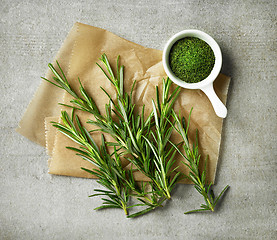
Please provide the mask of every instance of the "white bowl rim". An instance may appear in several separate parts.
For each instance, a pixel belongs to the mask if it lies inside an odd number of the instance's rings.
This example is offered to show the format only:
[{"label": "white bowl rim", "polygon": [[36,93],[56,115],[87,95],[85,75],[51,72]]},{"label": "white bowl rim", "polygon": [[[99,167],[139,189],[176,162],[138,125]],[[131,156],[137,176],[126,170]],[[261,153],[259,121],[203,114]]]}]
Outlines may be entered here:
[{"label": "white bowl rim", "polygon": [[[170,38],[167,42],[164,48],[163,53],[163,58],[162,60],[165,72],[170,79],[178,85],[184,88],[191,89],[201,89],[213,83],[213,82],[217,77],[220,72],[222,65],[222,54],[219,46],[217,43],[211,36],[204,32],[199,30],[193,29],[187,29],[189,30],[184,30],[177,33]],[[175,76],[171,69],[169,65],[169,53],[174,43],[179,40],[186,37],[196,37],[200,39],[205,41],[212,49],[215,55],[215,63],[213,68],[209,76],[201,81],[197,83],[188,83],[182,80]]]}]

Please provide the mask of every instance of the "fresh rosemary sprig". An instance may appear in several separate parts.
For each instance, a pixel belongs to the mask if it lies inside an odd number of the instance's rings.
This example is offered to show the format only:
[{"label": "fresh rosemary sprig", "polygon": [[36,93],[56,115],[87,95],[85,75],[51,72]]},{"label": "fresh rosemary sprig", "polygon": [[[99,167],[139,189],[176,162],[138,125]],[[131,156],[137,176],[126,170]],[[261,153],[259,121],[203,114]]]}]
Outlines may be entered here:
[{"label": "fresh rosemary sprig", "polygon": [[155,206],[147,208],[150,210],[158,206],[166,200],[171,198],[171,192],[179,179],[180,173],[176,171],[178,167],[173,169],[172,167],[175,162],[175,156],[176,150],[170,145],[169,140],[174,129],[168,120],[171,117],[173,105],[177,98],[179,93],[179,88],[176,88],[170,96],[169,94],[169,90],[172,83],[168,77],[167,80],[163,80],[162,98],[160,100],[158,88],[156,88],[156,104],[152,99],[154,122],[152,128],[149,121],[149,125],[146,132],[132,124],[133,133],[145,133],[141,136],[136,135],[134,140],[140,151],[138,155],[132,153],[133,158],[129,160],[142,172],[151,180],[150,184],[152,188],[152,200],[154,195]]},{"label": "fresh rosemary sprig", "polygon": [[163,83],[162,98],[160,103],[158,87],[156,87],[156,95],[157,107],[153,99],[152,102],[155,124],[155,126],[151,132],[152,138],[155,144],[152,144],[149,139],[145,138],[146,141],[149,146],[154,154],[154,158],[153,160],[156,166],[155,173],[154,172],[155,177],[153,180],[157,185],[163,193],[166,198],[170,199],[171,197],[170,193],[173,188],[179,179],[180,172],[175,172],[178,167],[172,169],[173,164],[175,163],[175,155],[176,151],[173,146],[169,145],[169,140],[173,131],[173,127],[168,120],[172,114],[172,108],[174,103],[177,98],[180,91],[178,86],[169,98],[169,92],[170,86],[172,82],[167,78],[166,82],[163,78]]},{"label": "fresh rosemary sprig", "polygon": [[[114,160],[111,156],[107,151],[106,146],[103,135],[102,136],[102,143],[100,149],[96,144],[90,134],[81,124],[79,119],[76,115],[74,120],[74,115],[72,112],[72,118],[70,118],[66,111],[62,111],[61,116],[62,124],[56,122],[52,122],[55,127],[61,132],[75,142],[78,143],[80,148],[71,147],[67,147],[67,148],[76,152],[78,156],[82,157],[85,160],[90,162],[94,164],[98,169],[91,170],[83,168],[82,169],[98,177],[98,181],[96,181],[108,190],[94,189],[98,193],[90,196],[99,196],[97,195],[106,196],[102,198],[103,202],[103,205],[95,209],[112,208],[122,208],[127,216],[127,205],[130,195],[130,190],[123,180],[126,176],[125,170],[123,170],[121,162],[116,154]],[[76,120],[76,124],[72,121]]]},{"label": "fresh rosemary sprig", "polygon": [[218,197],[215,197],[214,193],[212,189],[212,183],[209,183],[209,185],[206,185],[206,174],[207,168],[206,170],[208,156],[206,157],[204,167],[204,168],[201,174],[199,166],[201,157],[198,150],[198,133],[196,130],[196,139],[194,143],[193,143],[191,148],[189,141],[188,134],[189,125],[192,109],[191,109],[188,120],[187,127],[184,118],[182,118],[182,122],[175,112],[172,113],[174,120],[175,118],[176,125],[175,129],[181,136],[184,142],[183,146],[185,154],[180,151],[177,146],[172,143],[185,160],[183,162],[189,169],[189,175],[185,177],[191,180],[194,184],[194,186],[198,193],[202,195],[204,199],[206,204],[202,204],[199,209],[192,210],[184,213],[186,214],[196,212],[206,211],[210,211],[214,212],[216,205],[221,197],[229,187],[229,184],[222,190]]}]

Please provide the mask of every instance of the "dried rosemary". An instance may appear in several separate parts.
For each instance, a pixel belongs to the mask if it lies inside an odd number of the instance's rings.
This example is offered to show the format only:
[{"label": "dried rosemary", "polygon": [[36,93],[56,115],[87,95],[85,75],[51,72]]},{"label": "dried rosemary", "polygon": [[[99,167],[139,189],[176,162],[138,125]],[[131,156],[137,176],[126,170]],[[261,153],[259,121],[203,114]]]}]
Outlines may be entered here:
[{"label": "dried rosemary", "polygon": [[204,41],[198,38],[194,37],[185,37],[185,38],[178,40],[172,47],[169,54],[169,58],[170,66],[174,74],[180,79],[186,82],[191,83],[195,83],[199,82],[208,77],[214,66],[215,60],[215,56],[213,51],[209,45]]}]

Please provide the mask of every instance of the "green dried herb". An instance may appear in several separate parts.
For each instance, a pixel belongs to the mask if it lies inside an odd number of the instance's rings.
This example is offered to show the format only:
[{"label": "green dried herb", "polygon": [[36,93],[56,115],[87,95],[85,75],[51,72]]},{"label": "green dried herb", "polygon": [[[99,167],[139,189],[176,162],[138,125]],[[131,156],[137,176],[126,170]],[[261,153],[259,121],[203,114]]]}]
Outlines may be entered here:
[{"label": "green dried herb", "polygon": [[215,56],[213,51],[209,45],[204,41],[198,38],[194,37],[185,37],[185,38],[178,40],[172,47],[169,54],[169,59],[170,67],[174,74],[180,79],[186,82],[191,83],[195,83],[199,82],[208,77],[214,66],[215,60]]}]

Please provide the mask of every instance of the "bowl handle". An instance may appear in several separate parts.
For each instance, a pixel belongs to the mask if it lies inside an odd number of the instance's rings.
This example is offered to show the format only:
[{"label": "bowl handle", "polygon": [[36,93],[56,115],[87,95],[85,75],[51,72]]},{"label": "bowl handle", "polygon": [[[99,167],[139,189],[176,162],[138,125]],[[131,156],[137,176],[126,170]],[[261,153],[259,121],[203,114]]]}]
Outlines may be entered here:
[{"label": "bowl handle", "polygon": [[200,89],[207,95],[207,96],[212,104],[212,105],[217,116],[219,116],[221,118],[225,118],[227,115],[227,108],[225,106],[218,97],[215,92],[213,87],[213,83],[210,84]]}]

